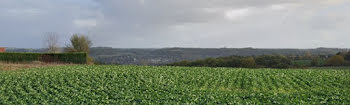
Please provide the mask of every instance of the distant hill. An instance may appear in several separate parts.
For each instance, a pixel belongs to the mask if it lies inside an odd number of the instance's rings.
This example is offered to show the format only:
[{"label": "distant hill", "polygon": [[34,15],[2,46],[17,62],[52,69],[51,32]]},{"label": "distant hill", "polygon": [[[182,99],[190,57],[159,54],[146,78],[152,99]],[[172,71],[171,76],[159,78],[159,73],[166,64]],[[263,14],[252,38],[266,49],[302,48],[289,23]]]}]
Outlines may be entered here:
[{"label": "distant hill", "polygon": [[[333,55],[339,52],[347,51],[350,49],[330,48],[304,49],[266,49],[244,48],[161,48],[157,49],[157,48],[151,49],[153,48],[141,49],[133,48],[129,49],[123,48],[99,47],[90,48],[92,49],[90,55],[97,61],[102,63],[111,64],[122,64],[127,65],[131,64],[140,65],[161,65],[180,61],[187,60],[191,61],[194,60],[203,59],[211,57],[220,57],[236,55],[237,56],[244,56],[265,55],[303,55],[308,52],[314,55]],[[45,49],[27,49],[11,48],[7,48],[7,52],[45,52]]]}]

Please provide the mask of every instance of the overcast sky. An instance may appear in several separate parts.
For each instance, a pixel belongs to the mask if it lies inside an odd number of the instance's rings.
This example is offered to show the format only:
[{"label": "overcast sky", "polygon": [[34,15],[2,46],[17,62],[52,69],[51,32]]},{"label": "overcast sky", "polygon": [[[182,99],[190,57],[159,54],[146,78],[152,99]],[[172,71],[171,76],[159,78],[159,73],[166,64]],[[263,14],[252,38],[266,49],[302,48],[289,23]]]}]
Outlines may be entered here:
[{"label": "overcast sky", "polygon": [[216,48],[225,47],[240,48],[244,47],[265,48],[306,48],[329,47],[350,48],[350,0],[0,0],[0,46],[7,47],[32,48],[38,48],[43,47],[43,37],[45,32],[57,32],[61,37],[60,41],[62,46],[66,44],[72,33],[80,33],[88,35],[92,40],[95,46],[104,46],[120,48],[152,48],[175,47],[191,47]]}]

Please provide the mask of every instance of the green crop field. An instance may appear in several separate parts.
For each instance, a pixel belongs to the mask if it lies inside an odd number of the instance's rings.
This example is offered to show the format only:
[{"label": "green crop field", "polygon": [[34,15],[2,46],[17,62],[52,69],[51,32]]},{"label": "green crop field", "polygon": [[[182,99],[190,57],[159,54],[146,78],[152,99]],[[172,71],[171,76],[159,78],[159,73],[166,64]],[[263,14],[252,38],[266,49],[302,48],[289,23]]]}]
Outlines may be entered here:
[{"label": "green crop field", "polygon": [[315,69],[305,70],[292,69],[288,70],[268,69],[251,69],[229,68],[212,68],[170,67],[123,66],[88,66],[80,65],[76,66],[70,66],[48,67],[11,71],[0,71],[0,105],[9,104],[112,104],[300,104],[304,105],[313,104],[333,104],[337,105],[344,104],[350,104],[350,70],[337,70],[325,69],[319,70]]}]

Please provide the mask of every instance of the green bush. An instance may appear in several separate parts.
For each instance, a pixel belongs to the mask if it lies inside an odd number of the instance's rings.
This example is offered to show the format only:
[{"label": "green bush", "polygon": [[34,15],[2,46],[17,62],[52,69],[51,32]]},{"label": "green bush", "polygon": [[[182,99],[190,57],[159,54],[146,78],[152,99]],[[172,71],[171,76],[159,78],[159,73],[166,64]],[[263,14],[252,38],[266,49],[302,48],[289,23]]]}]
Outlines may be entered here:
[{"label": "green bush", "polygon": [[245,58],[241,59],[241,67],[252,68],[256,67],[256,63],[254,58],[252,57],[247,57],[249,58]]},{"label": "green bush", "polygon": [[313,65],[312,63],[316,63],[312,60],[292,60],[292,64],[293,66],[298,68],[309,67]]},{"label": "green bush", "polygon": [[269,68],[288,68],[292,66],[292,61],[286,57],[282,56],[266,55],[262,55],[264,56],[260,56],[255,59],[256,60],[256,64],[262,66]]},{"label": "green bush", "polygon": [[230,56],[228,57],[212,58],[202,59],[204,60],[189,61],[185,61],[177,62],[170,64],[167,65],[170,66],[182,66],[199,67],[236,67],[251,68],[255,68],[256,66],[256,65],[255,61],[253,57],[248,57],[234,56]]},{"label": "green bush", "polygon": [[331,66],[342,66],[345,62],[344,57],[339,55],[335,55],[337,56],[334,56],[328,59],[326,65]]},{"label": "green bush", "polygon": [[7,62],[28,62],[39,61],[49,63],[55,62],[56,63],[67,63],[82,64],[86,64],[87,62],[87,53],[0,53],[0,61]]}]

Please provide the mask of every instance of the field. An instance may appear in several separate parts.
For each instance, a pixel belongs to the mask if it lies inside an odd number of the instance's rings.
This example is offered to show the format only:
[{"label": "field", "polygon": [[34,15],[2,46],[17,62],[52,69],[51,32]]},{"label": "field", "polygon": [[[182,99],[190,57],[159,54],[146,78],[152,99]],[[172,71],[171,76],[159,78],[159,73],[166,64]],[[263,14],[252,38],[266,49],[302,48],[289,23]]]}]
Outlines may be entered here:
[{"label": "field", "polygon": [[269,69],[251,69],[229,68],[211,68],[169,67],[127,66],[96,66],[74,65],[71,66],[43,67],[12,71],[0,71],[0,104],[93,104],[189,104],[304,104],[333,104],[337,105],[344,104],[350,104],[350,70],[338,70],[324,69],[320,70],[314,69],[305,70],[291,69],[287,70]]}]

